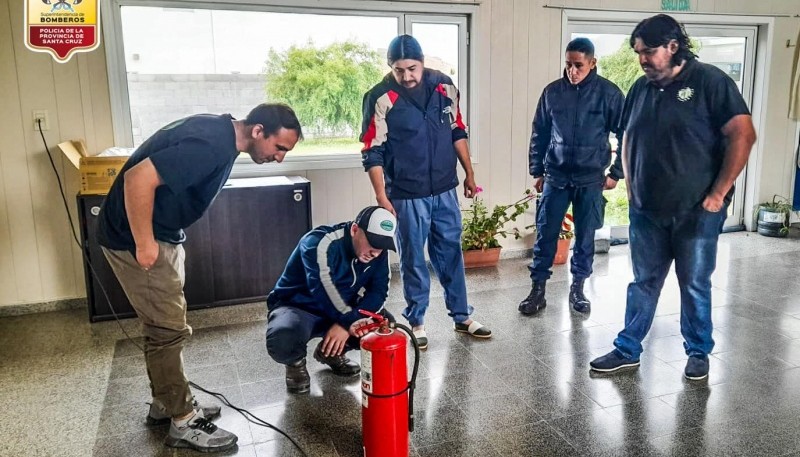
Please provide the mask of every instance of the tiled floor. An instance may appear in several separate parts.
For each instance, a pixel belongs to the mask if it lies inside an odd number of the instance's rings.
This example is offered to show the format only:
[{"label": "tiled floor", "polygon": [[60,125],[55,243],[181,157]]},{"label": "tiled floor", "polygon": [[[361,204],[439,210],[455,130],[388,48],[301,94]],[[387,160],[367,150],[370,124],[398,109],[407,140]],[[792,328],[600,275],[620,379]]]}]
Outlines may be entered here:
[{"label": "tiled floor", "polygon": [[[800,237],[773,240],[750,233],[723,234],[714,282],[715,349],[708,381],[691,383],[681,378],[685,360],[679,328],[679,296],[674,274],[667,281],[639,370],[611,376],[589,375],[588,360],[607,351],[623,319],[626,286],[631,277],[627,246],[619,246],[597,257],[587,293],[593,300],[593,313],[586,319],[568,311],[568,268],[558,266],[548,286],[548,308],[539,316],[526,318],[517,313],[515,304],[529,292],[526,259],[504,261],[499,267],[468,272],[468,288],[477,319],[494,329],[495,338],[481,342],[454,332],[445,314],[440,288],[435,284],[427,325],[431,346],[422,356],[416,400],[417,427],[412,436],[412,456],[711,455],[800,455]],[[89,325],[83,310],[0,318],[0,399],[6,410],[0,416],[0,456],[150,456],[194,454],[163,447],[164,428],[149,428],[143,423],[149,394],[142,356],[114,322]],[[311,456],[361,456],[359,380],[340,380],[309,358],[313,389],[307,397],[286,395],[282,368],[268,358],[264,346],[265,309],[262,303],[189,313],[196,333],[185,351],[187,374],[194,382],[223,393],[233,402],[291,433]],[[239,447],[228,456],[299,456],[282,436],[249,423],[226,407],[217,424],[239,434]],[[389,308],[398,313],[403,306],[398,274],[393,277]],[[128,319],[123,326],[136,337],[138,322]]]}]

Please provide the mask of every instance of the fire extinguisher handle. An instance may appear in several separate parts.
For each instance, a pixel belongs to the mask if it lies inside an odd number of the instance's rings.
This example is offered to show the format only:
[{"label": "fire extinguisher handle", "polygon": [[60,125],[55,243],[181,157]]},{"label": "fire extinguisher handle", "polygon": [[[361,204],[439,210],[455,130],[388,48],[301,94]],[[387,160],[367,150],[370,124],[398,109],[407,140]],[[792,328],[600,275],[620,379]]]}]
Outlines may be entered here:
[{"label": "fire extinguisher handle", "polygon": [[362,309],[357,310],[363,315],[367,316],[374,319],[378,321],[382,321],[386,319],[385,316],[384,316],[380,314],[374,313],[370,311]]}]

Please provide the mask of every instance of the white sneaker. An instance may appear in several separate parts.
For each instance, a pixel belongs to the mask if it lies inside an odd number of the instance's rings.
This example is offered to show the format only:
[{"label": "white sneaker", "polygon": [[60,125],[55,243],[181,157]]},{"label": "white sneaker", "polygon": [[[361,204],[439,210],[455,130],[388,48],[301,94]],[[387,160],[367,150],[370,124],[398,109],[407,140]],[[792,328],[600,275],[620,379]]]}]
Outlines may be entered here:
[{"label": "white sneaker", "polygon": [[424,328],[417,330],[413,330],[412,334],[413,333],[417,341],[419,350],[423,350],[427,349],[428,345],[428,339]]},{"label": "white sneaker", "polygon": [[220,428],[203,416],[202,410],[195,410],[195,416],[182,426],[176,426],[174,421],[171,423],[169,433],[165,441],[165,445],[176,448],[190,448],[202,452],[217,452],[227,450],[236,446],[238,438],[236,435]]}]

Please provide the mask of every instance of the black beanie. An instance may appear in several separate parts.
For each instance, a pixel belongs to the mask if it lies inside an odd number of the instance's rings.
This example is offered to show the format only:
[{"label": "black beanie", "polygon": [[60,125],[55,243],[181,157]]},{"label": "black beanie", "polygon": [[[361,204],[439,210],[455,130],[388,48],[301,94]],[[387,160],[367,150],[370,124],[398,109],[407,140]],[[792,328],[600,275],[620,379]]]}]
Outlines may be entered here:
[{"label": "black beanie", "polygon": [[398,60],[408,59],[422,61],[424,57],[419,43],[415,38],[410,35],[401,35],[394,38],[389,45],[387,52],[387,63],[391,65]]}]

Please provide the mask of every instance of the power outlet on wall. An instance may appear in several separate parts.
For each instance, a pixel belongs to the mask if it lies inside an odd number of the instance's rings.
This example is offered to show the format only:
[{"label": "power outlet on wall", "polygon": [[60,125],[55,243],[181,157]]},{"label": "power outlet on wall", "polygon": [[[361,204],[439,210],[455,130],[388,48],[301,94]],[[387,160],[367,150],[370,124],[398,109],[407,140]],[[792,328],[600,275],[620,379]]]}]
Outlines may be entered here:
[{"label": "power outlet on wall", "polygon": [[41,120],[41,130],[45,131],[49,130],[48,114],[48,110],[33,110],[33,115],[34,131],[40,131],[39,125],[40,127],[39,120]]}]

